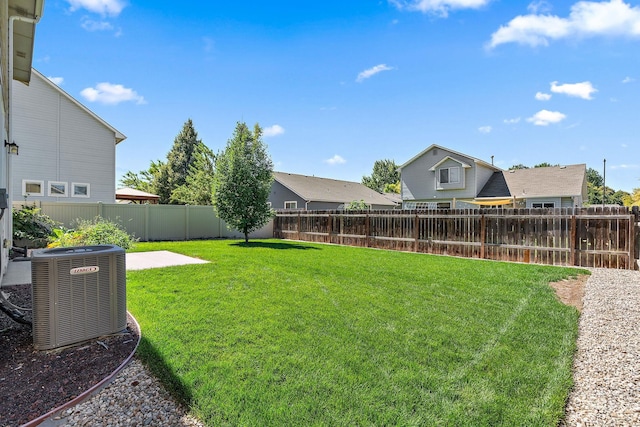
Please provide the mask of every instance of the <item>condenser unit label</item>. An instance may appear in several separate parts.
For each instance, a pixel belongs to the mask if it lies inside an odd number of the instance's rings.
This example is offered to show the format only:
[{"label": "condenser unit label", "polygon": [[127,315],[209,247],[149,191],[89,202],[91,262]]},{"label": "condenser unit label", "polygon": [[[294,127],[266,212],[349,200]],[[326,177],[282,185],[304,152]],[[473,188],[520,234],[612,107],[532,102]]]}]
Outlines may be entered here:
[{"label": "condenser unit label", "polygon": [[83,275],[88,274],[95,273],[99,271],[99,266],[83,266],[85,267],[80,267],[71,269],[70,271],[70,275]]}]

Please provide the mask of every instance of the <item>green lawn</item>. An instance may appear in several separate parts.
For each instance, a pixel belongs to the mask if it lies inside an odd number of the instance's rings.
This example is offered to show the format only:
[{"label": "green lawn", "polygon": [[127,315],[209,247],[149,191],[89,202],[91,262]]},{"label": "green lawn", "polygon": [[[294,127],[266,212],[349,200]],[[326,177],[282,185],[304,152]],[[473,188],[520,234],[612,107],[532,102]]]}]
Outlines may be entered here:
[{"label": "green lawn", "polygon": [[285,426],[330,425],[463,426],[555,426],[562,417],[565,400],[572,383],[571,367],[577,333],[578,311],[558,303],[548,283],[581,273],[575,269],[502,263],[357,248],[270,240],[248,244],[225,240],[137,244],[136,251],[168,250],[205,259],[212,263],[132,272],[127,273],[128,307],[141,325],[143,338],[139,353],[156,375],[208,425]]}]

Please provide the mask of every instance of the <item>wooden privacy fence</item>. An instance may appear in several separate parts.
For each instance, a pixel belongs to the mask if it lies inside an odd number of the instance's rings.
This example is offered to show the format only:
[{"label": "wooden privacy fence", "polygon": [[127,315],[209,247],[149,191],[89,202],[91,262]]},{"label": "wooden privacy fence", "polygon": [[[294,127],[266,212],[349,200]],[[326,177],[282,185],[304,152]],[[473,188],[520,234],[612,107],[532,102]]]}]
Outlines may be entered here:
[{"label": "wooden privacy fence", "polygon": [[636,246],[638,214],[622,208],[500,209],[395,211],[278,211],[274,221],[274,237],[298,240],[466,257],[553,265],[635,269],[638,250]]}]

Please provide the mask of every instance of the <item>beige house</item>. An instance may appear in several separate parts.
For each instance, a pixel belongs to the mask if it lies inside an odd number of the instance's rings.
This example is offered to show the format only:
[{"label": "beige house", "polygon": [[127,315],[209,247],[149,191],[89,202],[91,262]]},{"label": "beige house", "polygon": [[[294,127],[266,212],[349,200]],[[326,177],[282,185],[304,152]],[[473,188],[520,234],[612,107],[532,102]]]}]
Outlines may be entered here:
[{"label": "beige house", "polygon": [[434,144],[399,167],[401,175],[401,195],[404,209],[428,209],[471,208],[497,206],[524,208],[545,208],[580,207],[587,199],[586,164],[514,170],[504,170],[483,160]]}]

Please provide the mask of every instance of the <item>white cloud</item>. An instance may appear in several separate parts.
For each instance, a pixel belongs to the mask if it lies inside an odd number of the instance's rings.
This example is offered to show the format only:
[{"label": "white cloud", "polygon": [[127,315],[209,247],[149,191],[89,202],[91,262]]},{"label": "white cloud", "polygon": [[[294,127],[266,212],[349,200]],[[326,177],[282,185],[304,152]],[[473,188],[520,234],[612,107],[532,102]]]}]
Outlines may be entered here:
[{"label": "white cloud", "polygon": [[606,2],[580,1],[572,5],[569,17],[565,18],[547,14],[537,14],[521,15],[514,18],[507,24],[500,27],[497,31],[493,33],[487,47],[492,48],[505,43],[517,43],[532,46],[547,46],[550,40],[556,40],[569,37],[617,36],[640,37],[640,7],[630,5],[621,0],[611,0]]},{"label": "white cloud", "polygon": [[540,1],[535,1],[531,3],[527,6],[527,10],[531,13],[533,14],[544,13],[548,13],[550,12],[552,8],[550,4],[547,1],[543,0],[538,0]]},{"label": "white cloud", "polygon": [[106,31],[113,30],[113,27],[111,23],[104,21],[96,21],[89,19],[86,17],[82,19],[81,25],[85,30],[93,32],[94,31]]},{"label": "white cloud", "polygon": [[504,119],[504,123],[507,124],[515,124],[519,123],[521,119],[520,117],[515,117],[517,118],[508,119]]},{"label": "white cloud", "polygon": [[285,129],[279,125],[276,124],[265,128],[263,130],[263,135],[266,137],[271,137],[283,134],[285,131]]},{"label": "white cloud", "polygon": [[487,134],[491,132],[492,130],[492,126],[482,126],[478,128],[478,131],[481,133]]},{"label": "white cloud", "polygon": [[618,165],[613,165],[612,164],[611,169],[615,170],[616,169],[636,169],[640,168],[640,165],[634,164],[622,164]]},{"label": "white cloud", "polygon": [[537,126],[546,126],[554,123],[558,123],[566,118],[566,115],[562,113],[555,111],[541,110],[535,114],[531,117],[526,120],[532,123]]},{"label": "white cloud", "polygon": [[563,94],[574,97],[578,97],[583,99],[590,100],[592,99],[591,94],[597,92],[597,88],[596,90],[588,80],[584,82],[571,84],[564,84],[558,85],[557,82],[552,82],[550,90],[555,93]]},{"label": "white cloud", "polygon": [[405,9],[411,11],[419,11],[425,13],[430,13],[442,17],[447,17],[450,10],[463,9],[477,9],[487,5],[492,1],[490,0],[388,0],[399,9]]},{"label": "white cloud", "polygon": [[47,78],[52,82],[58,86],[62,86],[62,85],[64,82],[64,78],[62,77],[56,77],[48,76]]},{"label": "white cloud", "polygon": [[70,5],[70,9],[72,12],[80,9],[83,9],[106,16],[118,16],[126,5],[126,2],[122,0],[66,0]]},{"label": "white cloud", "polygon": [[107,82],[97,83],[96,88],[86,88],[81,91],[81,95],[90,102],[97,102],[109,105],[116,105],[121,102],[132,101],[138,104],[145,104],[146,102],[142,96],[138,95],[136,91],[119,84],[112,84]]},{"label": "white cloud", "polygon": [[385,64],[380,64],[359,73],[355,81],[359,83],[373,76],[374,75],[384,71],[392,70],[395,68],[391,67],[390,67]]},{"label": "white cloud", "polygon": [[541,101],[547,101],[551,99],[552,95],[550,94],[539,92],[538,91],[535,95],[535,99]]},{"label": "white cloud", "polygon": [[633,78],[628,76],[626,77],[622,80],[623,85],[624,84],[635,82],[635,78]]},{"label": "white cloud", "polygon": [[331,165],[335,165],[342,164],[346,163],[346,160],[342,157],[341,156],[336,154],[332,158],[325,160],[325,162]]}]

